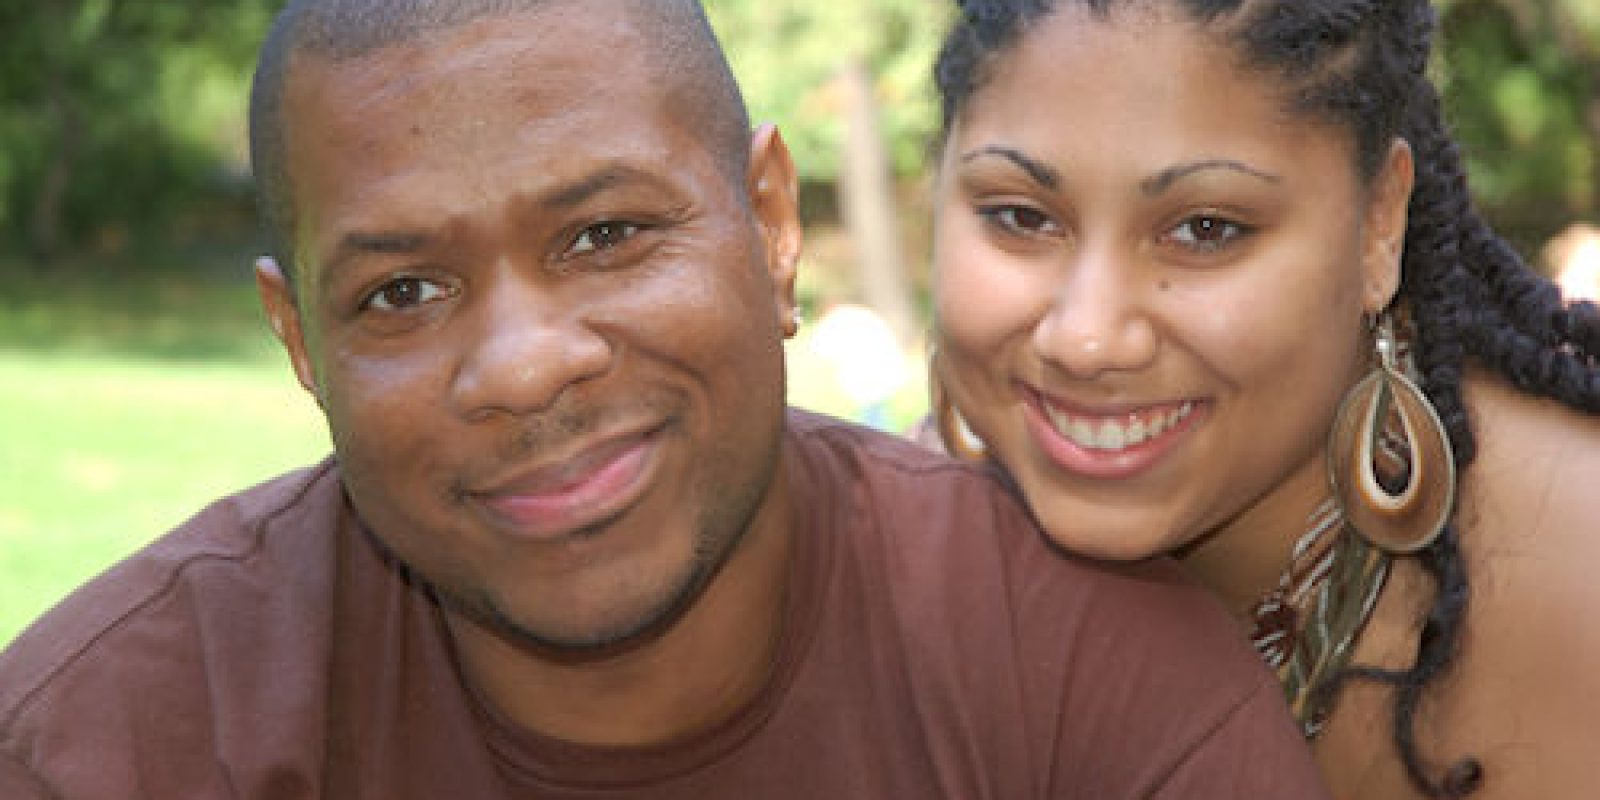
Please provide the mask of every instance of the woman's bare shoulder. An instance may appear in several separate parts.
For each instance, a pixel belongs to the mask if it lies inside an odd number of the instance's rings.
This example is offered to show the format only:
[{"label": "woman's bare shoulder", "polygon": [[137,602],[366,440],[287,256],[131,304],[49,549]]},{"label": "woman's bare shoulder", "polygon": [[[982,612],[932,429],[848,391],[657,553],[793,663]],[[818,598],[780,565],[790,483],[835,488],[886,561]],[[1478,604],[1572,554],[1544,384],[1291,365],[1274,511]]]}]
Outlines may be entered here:
[{"label": "woman's bare shoulder", "polygon": [[1600,474],[1600,415],[1585,415],[1546,398],[1530,396],[1499,380],[1474,372],[1467,383],[1466,399],[1478,447],[1476,459],[1463,478],[1463,510],[1467,527],[1486,530],[1484,536],[1509,545],[1529,536],[1543,550],[1554,540],[1600,552]]},{"label": "woman's bare shoulder", "polygon": [[1600,416],[1584,415],[1479,374],[1468,381],[1467,398],[1479,447],[1475,461],[1463,476],[1458,522],[1472,588],[1468,624],[1461,660],[1447,691],[1453,700],[1438,720],[1449,738],[1483,761],[1489,782],[1484,797],[1600,796],[1600,773],[1592,768],[1592,754],[1600,751],[1600,524]]}]

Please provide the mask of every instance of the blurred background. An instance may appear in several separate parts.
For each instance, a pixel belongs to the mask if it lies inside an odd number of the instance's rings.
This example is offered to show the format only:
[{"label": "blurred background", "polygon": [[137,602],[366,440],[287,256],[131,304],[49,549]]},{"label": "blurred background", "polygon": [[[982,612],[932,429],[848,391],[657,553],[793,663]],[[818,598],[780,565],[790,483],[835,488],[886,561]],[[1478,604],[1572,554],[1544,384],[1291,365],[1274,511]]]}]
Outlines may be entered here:
[{"label": "blurred background", "polygon": [[[245,98],[255,50],[281,0],[0,0],[0,645],[72,587],[214,498],[321,456],[329,447],[315,407],[294,382],[256,307],[249,263],[263,247],[255,222],[244,130]],[[808,237],[800,287],[807,320],[790,348],[792,401],[898,431],[914,423],[926,409],[921,333],[927,319],[928,148],[939,114],[927,74],[953,2],[946,0],[706,0],[757,119],[780,124],[800,166]],[[1600,289],[1600,0],[1440,0],[1444,39],[1435,65],[1484,210],[1539,268],[1563,278],[1574,294]]]}]

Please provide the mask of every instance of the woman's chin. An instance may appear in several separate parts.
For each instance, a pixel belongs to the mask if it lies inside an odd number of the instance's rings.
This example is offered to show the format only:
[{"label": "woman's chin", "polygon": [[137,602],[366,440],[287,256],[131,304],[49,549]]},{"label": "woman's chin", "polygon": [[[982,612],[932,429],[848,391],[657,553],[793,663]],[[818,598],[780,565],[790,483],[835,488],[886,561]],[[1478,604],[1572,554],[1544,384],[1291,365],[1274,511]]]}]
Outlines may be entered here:
[{"label": "woman's chin", "polygon": [[1069,525],[1053,525],[1046,520],[1041,522],[1046,537],[1055,546],[1070,553],[1099,560],[1123,562],[1132,562],[1171,554],[1176,548],[1164,538],[1152,535],[1151,529],[1131,530],[1125,524],[1096,527],[1092,522],[1078,520]]}]

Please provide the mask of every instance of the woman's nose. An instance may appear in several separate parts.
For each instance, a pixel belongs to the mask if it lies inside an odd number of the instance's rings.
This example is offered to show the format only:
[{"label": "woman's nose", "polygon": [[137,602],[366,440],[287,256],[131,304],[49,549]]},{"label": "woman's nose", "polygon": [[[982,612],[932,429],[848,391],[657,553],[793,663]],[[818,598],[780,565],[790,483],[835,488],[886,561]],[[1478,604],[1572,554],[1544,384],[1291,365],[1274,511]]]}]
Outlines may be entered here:
[{"label": "woman's nose", "polygon": [[1088,379],[1109,371],[1130,371],[1149,366],[1156,353],[1156,332],[1146,308],[1143,290],[1133,269],[1103,255],[1086,254],[1068,269],[1048,309],[1033,331],[1033,347],[1042,358],[1074,377]]}]

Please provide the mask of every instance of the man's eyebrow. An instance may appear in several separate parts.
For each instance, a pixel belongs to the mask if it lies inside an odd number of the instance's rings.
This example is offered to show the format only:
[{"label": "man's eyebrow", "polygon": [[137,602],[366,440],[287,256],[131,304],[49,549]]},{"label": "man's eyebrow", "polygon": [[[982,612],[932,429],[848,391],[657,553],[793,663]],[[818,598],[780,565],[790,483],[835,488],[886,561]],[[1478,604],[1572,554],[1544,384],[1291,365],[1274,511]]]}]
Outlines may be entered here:
[{"label": "man's eyebrow", "polygon": [[345,263],[359,256],[368,254],[391,255],[397,254],[401,255],[414,254],[421,251],[431,244],[433,238],[423,233],[392,231],[349,231],[341,237],[328,258],[322,272],[324,276],[331,276]]},{"label": "man's eyebrow", "polygon": [[969,163],[985,156],[997,156],[1011,162],[1029,175],[1035,182],[1048,189],[1054,190],[1060,187],[1061,179],[1059,172],[1047,164],[1031,157],[1015,148],[1001,145],[988,145],[961,155],[961,163]]},{"label": "man's eyebrow", "polygon": [[1146,195],[1156,195],[1171,187],[1176,182],[1195,173],[1212,170],[1223,170],[1241,173],[1274,184],[1283,182],[1281,176],[1255,168],[1238,161],[1227,159],[1210,159],[1180,164],[1168,168],[1140,181],[1140,189]]},{"label": "man's eyebrow", "polygon": [[429,240],[428,236],[418,233],[394,232],[356,232],[347,233],[340,242],[339,249],[355,252],[366,252],[382,254],[407,254],[414,253],[424,248]]},{"label": "man's eyebrow", "polygon": [[605,165],[573,182],[558,187],[539,198],[539,205],[547,210],[560,210],[572,208],[617,185],[633,183],[664,185],[663,181],[653,173],[629,165],[612,163]]}]

